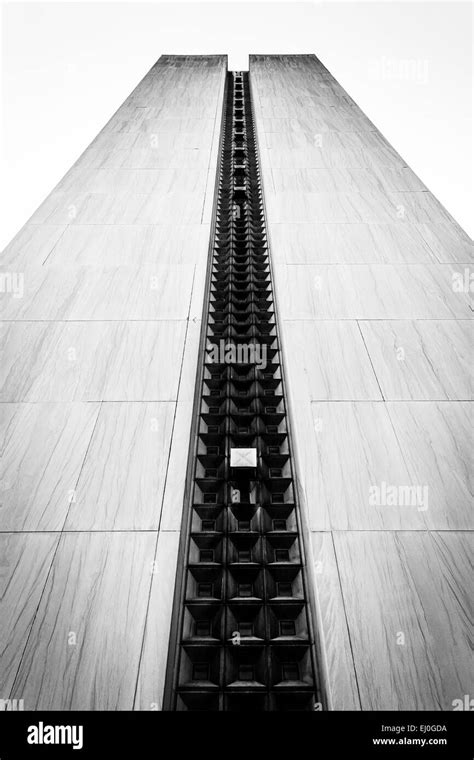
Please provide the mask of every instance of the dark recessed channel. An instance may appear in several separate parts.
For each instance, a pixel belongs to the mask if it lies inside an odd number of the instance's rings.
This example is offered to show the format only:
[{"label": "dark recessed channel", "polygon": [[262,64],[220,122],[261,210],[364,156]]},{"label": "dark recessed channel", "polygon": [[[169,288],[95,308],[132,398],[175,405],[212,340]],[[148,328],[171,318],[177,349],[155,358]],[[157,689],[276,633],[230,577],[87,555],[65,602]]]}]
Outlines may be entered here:
[{"label": "dark recessed channel", "polygon": [[264,213],[264,209],[248,79],[247,73],[228,73],[207,296],[203,326],[201,364],[199,368],[182,535],[182,568],[177,581],[164,710],[270,711],[313,710],[321,698],[294,473]]}]

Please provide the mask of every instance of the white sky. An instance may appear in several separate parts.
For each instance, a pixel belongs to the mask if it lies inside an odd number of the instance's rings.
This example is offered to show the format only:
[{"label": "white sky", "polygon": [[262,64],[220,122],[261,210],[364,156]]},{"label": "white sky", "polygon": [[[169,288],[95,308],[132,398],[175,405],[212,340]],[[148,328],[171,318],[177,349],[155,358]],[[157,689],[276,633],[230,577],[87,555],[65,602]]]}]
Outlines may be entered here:
[{"label": "white sky", "polygon": [[431,190],[469,233],[474,235],[472,173],[472,6],[467,2],[250,2],[175,2],[171,3],[61,2],[1,3],[1,161],[2,223],[0,227],[0,248],[4,247],[77,158],[161,53],[228,53],[230,69],[248,68],[248,52],[315,53]]}]

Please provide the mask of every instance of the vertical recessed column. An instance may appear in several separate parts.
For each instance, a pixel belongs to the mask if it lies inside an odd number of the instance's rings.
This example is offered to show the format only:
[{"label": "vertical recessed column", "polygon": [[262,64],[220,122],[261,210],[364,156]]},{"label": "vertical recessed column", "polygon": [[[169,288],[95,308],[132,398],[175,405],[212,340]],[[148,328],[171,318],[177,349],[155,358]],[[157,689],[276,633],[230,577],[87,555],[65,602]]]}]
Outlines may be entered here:
[{"label": "vertical recessed column", "polygon": [[168,671],[166,709],[243,711],[312,710],[320,698],[296,489],[294,481],[291,447],[263,203],[248,78],[248,74],[233,71],[228,77],[207,298],[195,410],[194,439],[190,448],[190,486],[183,524],[183,569],[176,586],[175,619]]}]

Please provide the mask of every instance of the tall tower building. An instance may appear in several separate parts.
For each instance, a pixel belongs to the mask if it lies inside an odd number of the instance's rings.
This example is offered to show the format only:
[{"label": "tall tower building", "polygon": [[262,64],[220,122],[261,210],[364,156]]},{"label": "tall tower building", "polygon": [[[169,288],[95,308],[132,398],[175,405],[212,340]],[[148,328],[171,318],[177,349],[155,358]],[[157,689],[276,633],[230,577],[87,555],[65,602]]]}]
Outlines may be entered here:
[{"label": "tall tower building", "polygon": [[248,72],[228,72],[226,56],[162,56],[1,255],[1,367],[0,580],[0,699],[21,699],[30,710],[451,710],[469,691],[472,680],[468,620],[472,534],[470,463],[470,271],[473,243],[314,55],[253,55]]}]

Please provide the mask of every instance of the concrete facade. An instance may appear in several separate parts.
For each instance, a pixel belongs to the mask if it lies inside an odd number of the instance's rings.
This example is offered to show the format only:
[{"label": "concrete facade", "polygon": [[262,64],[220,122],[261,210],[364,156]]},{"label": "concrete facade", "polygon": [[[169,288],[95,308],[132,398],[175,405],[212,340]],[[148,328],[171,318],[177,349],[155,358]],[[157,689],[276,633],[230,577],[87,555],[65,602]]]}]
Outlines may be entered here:
[{"label": "concrete facade", "polygon": [[4,252],[1,270],[23,274],[24,297],[1,294],[2,367],[0,385],[2,445],[0,536],[2,576],[0,697],[24,699],[25,709],[161,709],[189,439],[226,68],[226,56],[194,57],[161,57]]},{"label": "concrete facade", "polygon": [[395,710],[451,710],[453,701],[470,692],[473,674],[470,651],[469,600],[473,580],[468,558],[472,555],[472,437],[470,419],[472,336],[469,291],[459,285],[472,262],[472,242],[315,56],[274,56],[251,56],[250,67],[277,301],[280,317],[302,499],[307,509],[331,703],[334,709]]},{"label": "concrete facade", "polygon": [[[1,293],[0,421],[2,445],[0,529],[1,584],[0,605],[0,698],[25,699],[25,709],[161,709],[181,520],[227,63],[225,56],[164,56],[159,60],[2,254],[1,270],[18,288]],[[307,517],[309,558],[317,602],[328,696],[333,709],[449,709],[472,688],[468,616],[472,547],[469,408],[472,338],[467,325],[471,312],[464,274],[472,262],[472,242],[315,56],[255,56],[250,57],[250,73],[301,498]]]}]

